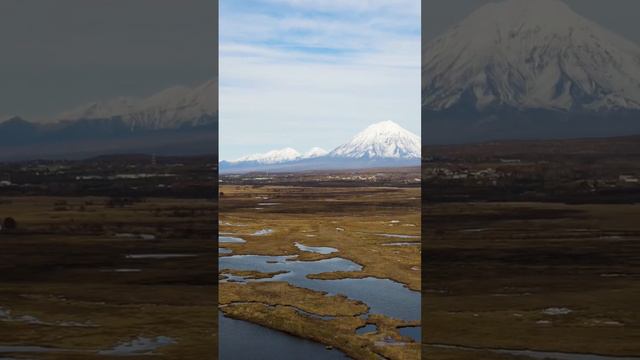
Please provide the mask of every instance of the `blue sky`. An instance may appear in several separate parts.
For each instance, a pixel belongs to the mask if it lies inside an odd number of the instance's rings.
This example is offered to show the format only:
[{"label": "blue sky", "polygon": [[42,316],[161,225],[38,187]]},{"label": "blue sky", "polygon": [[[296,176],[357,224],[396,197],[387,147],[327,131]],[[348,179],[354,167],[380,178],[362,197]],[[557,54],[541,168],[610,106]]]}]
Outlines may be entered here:
[{"label": "blue sky", "polygon": [[290,146],[303,153],[315,145],[330,150],[374,122],[392,120],[415,133],[420,134],[420,0],[220,0],[220,159],[232,160],[244,155]]}]

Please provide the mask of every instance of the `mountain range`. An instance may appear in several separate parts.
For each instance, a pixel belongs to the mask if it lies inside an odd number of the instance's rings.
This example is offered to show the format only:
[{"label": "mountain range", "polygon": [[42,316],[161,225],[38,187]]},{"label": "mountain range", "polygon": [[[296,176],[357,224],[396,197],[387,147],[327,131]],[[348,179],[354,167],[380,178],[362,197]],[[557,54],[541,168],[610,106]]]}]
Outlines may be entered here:
[{"label": "mountain range", "polygon": [[60,114],[45,122],[32,122],[15,116],[0,122],[0,160],[17,160],[39,158],[79,158],[110,153],[156,153],[160,155],[180,155],[217,154],[217,126],[218,122],[217,101],[217,81],[211,80],[195,87],[173,87],[144,98],[121,97],[105,101],[90,103]]},{"label": "mountain range", "polygon": [[321,148],[315,147],[303,154],[294,149],[288,147],[259,154],[248,155],[232,161],[221,161],[219,168],[221,173],[238,173],[258,171],[284,172],[288,171],[354,169],[385,167],[419,166],[421,155],[421,142],[420,137],[408,131],[392,121],[384,121],[371,125],[356,135],[349,141],[328,152]]},{"label": "mountain range", "polygon": [[424,44],[422,78],[422,127],[426,143],[456,143],[500,139],[517,139],[628,135],[640,133],[640,46],[575,13],[568,5],[559,0],[506,0],[482,6],[441,35]]}]

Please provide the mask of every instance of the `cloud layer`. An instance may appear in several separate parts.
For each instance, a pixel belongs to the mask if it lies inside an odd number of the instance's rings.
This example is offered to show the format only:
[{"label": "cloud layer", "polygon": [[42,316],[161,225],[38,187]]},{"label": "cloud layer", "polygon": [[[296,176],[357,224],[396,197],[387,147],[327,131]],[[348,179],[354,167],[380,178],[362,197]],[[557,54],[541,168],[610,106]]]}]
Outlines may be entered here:
[{"label": "cloud layer", "polygon": [[232,159],[246,154],[288,146],[304,151],[313,146],[332,148],[371,123],[383,120],[392,120],[419,134],[420,120],[420,2],[416,0],[333,0],[250,0],[246,1],[220,0],[220,73],[221,159]]}]

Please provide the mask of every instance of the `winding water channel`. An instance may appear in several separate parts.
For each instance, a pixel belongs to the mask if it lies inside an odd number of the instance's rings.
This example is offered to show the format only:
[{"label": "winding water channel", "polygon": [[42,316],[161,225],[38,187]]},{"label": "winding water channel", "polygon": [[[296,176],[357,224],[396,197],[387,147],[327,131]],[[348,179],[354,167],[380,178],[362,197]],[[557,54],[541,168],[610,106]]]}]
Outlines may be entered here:
[{"label": "winding water channel", "polygon": [[340,271],[360,271],[363,267],[351,261],[341,258],[333,258],[316,261],[296,261],[294,256],[233,255],[219,258],[219,269],[244,270],[252,270],[262,272],[274,272],[287,271],[270,278],[250,281],[285,281],[295,286],[326,292],[330,295],[343,294],[354,300],[359,300],[367,304],[372,314],[383,314],[388,316],[405,320],[420,320],[420,293],[410,290],[402,284],[388,279],[381,279],[370,277],[359,279],[349,279],[327,280],[309,279],[306,275]]},{"label": "winding water channel", "polygon": [[[360,300],[369,306],[369,314],[380,314],[395,318],[411,321],[420,319],[420,293],[409,289],[404,285],[389,279],[381,279],[370,277],[359,279],[343,279],[331,280],[309,279],[307,275],[341,271],[361,271],[363,267],[347,259],[337,257],[315,261],[298,261],[296,255],[278,256],[244,255],[233,255],[219,257],[219,270],[238,270],[257,271],[267,273],[284,272],[271,278],[261,279],[243,279],[242,277],[227,275],[227,279],[235,281],[285,281],[295,286],[325,292],[329,295],[342,294],[354,300]],[[322,345],[243,321],[235,320],[220,315],[220,359],[255,359],[257,346],[246,347],[242,344],[266,343],[267,348],[272,347],[277,350],[272,354],[260,351],[261,359],[285,359],[282,354],[292,354],[291,359],[309,358],[314,359],[341,359],[349,358],[339,352],[325,350]],[[399,329],[403,334],[417,340],[419,337],[420,327]],[[331,248],[297,246],[304,251],[320,251],[329,253],[339,250]]]},{"label": "winding water channel", "polygon": [[[369,306],[369,314],[380,314],[405,320],[420,320],[420,293],[409,289],[402,284],[392,280],[375,278],[324,280],[307,278],[307,275],[339,271],[362,271],[362,266],[344,258],[337,257],[315,261],[298,261],[296,255],[281,256],[241,255],[221,256],[218,261],[220,271],[227,270],[249,270],[267,273],[284,272],[271,278],[261,279],[246,279],[242,277],[227,274],[225,279],[238,282],[257,281],[285,281],[295,286],[325,292],[329,295],[342,294],[354,300],[360,300]],[[326,350],[323,345],[247,322],[228,318],[220,312],[219,317],[220,341],[220,359],[318,359],[348,359],[346,355],[336,350]],[[326,254],[338,252],[338,249],[326,247],[313,247],[295,243],[299,250]],[[420,332],[420,327],[400,328],[401,333],[418,341]],[[236,237],[220,236],[220,244],[243,243],[244,239]],[[232,249],[222,248],[222,254],[232,254]],[[367,327],[359,331],[375,331],[375,327]]]}]

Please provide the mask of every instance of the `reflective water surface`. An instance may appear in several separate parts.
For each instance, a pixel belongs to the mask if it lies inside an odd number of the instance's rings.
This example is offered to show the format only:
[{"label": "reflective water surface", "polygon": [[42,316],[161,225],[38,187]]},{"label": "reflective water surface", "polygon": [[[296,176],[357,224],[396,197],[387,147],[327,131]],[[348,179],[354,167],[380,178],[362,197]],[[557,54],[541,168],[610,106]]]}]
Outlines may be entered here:
[{"label": "reflective water surface", "polygon": [[371,313],[381,314],[405,320],[420,320],[420,293],[410,290],[402,284],[388,279],[379,279],[370,277],[359,279],[320,280],[307,278],[307,275],[339,271],[361,271],[361,266],[349,260],[341,258],[333,258],[316,261],[297,261],[295,256],[274,256],[238,255],[219,258],[219,270],[229,269],[236,270],[253,270],[263,272],[269,272],[286,271],[286,273],[280,274],[268,279],[262,279],[254,281],[285,281],[295,286],[326,292],[331,295],[343,294],[352,299],[362,301],[368,305]]},{"label": "reflective water surface", "polygon": [[343,353],[335,349],[327,350],[324,345],[296,337],[247,322],[229,318],[219,313],[218,319],[220,331],[219,340],[219,359],[224,360],[249,360],[264,359],[297,360],[301,359],[310,360],[336,360],[351,359]]}]

